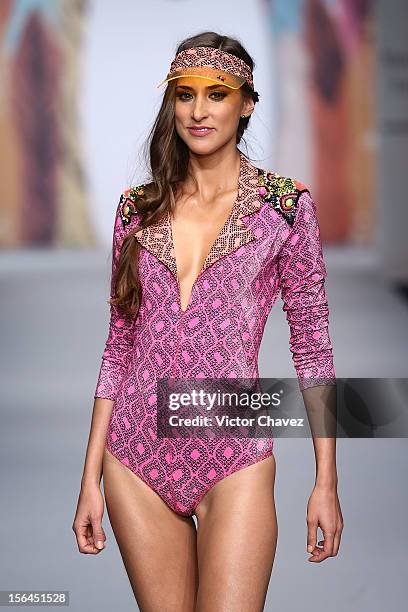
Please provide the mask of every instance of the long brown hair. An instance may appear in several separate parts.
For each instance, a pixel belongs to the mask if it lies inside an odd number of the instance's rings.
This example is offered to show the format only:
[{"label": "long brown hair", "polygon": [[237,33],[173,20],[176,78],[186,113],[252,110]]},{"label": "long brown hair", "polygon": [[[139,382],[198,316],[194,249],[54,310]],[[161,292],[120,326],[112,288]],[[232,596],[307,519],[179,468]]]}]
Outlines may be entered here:
[{"label": "long brown hair", "polygon": [[[144,194],[138,201],[137,208],[140,218],[138,226],[127,234],[123,241],[113,281],[114,294],[108,302],[119,307],[124,313],[133,317],[137,315],[141,299],[141,287],[138,270],[140,243],[133,237],[136,232],[154,223],[168,210],[174,210],[176,199],[180,189],[188,174],[189,148],[179,136],[175,128],[174,115],[176,79],[168,82],[158,114],[150,131],[144,147],[146,157],[151,170],[150,182],[144,183]],[[179,44],[176,54],[183,50],[198,46],[213,47],[230,53],[245,61],[253,70],[256,64],[238,40],[210,31],[206,31],[186,39]],[[237,130],[236,143],[240,142],[250,120],[250,117],[240,118]],[[259,99],[259,94],[251,89],[245,81],[241,88],[242,92],[256,103]]]}]

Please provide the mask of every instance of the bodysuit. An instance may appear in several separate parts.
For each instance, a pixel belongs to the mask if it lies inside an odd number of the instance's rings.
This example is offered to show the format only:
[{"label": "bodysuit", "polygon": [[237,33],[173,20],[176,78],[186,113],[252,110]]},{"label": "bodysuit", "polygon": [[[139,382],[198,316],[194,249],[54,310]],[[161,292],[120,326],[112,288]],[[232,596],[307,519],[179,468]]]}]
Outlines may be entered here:
[{"label": "bodysuit", "polygon": [[[136,318],[121,314],[116,306],[111,305],[109,328],[94,396],[114,401],[106,438],[106,448],[161,497],[173,511],[189,517],[208,490],[223,478],[273,454],[273,437],[255,438],[228,437],[211,439],[160,437],[157,433],[157,379],[169,377],[184,378],[258,378],[258,353],[268,315],[277,297],[281,296],[290,330],[289,345],[300,389],[323,384],[335,384],[332,346],[329,333],[328,304],[324,283],[326,274],[315,203],[307,186],[296,180],[256,166],[241,151],[238,194],[231,212],[220,233],[213,243],[200,272],[193,285],[188,306],[182,310],[169,211],[151,225],[138,231],[135,236],[141,246],[139,254],[139,274],[142,290],[141,302]],[[113,236],[111,293],[113,297],[113,279],[123,238],[130,231],[135,230],[139,219],[138,208],[144,184],[124,190],[116,211]]]}]

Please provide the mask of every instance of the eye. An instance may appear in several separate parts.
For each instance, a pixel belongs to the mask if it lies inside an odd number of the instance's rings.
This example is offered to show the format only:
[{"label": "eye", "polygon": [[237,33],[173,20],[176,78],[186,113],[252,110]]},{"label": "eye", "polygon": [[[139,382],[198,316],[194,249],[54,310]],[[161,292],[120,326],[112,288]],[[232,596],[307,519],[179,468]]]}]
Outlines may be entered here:
[{"label": "eye", "polygon": [[177,94],[176,92],[176,97],[177,97],[183,100],[184,99],[186,99],[182,96],[189,96],[191,95],[186,92],[178,92]]},{"label": "eye", "polygon": [[[214,100],[221,100],[227,96],[228,95],[226,92],[216,91],[215,91],[210,94],[210,96],[215,96]],[[190,96],[192,95],[187,92],[177,92],[175,96],[181,100],[188,100]],[[187,96],[187,98],[185,97],[183,96]]]},{"label": "eye", "polygon": [[227,96],[227,94],[226,92],[216,91],[211,94],[219,97],[215,99],[222,99]]}]

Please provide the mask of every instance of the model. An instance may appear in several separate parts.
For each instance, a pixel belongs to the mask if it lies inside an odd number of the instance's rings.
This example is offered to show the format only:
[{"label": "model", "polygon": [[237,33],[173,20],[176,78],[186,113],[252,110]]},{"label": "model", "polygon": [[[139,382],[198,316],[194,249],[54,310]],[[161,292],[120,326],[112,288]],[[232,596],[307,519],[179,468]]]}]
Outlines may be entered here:
[{"label": "model", "polygon": [[[113,236],[110,326],[96,388],[93,416],[76,515],[73,524],[80,552],[98,554],[107,541],[102,525],[104,503],[100,487],[101,475],[109,517],[137,603],[141,611],[252,612],[263,610],[275,554],[278,531],[274,499],[275,463],[272,438],[230,437],[160,437],[157,427],[157,379],[258,379],[258,353],[267,317],[280,293],[290,328],[290,345],[300,388],[304,395],[314,388],[335,389],[335,376],[328,324],[328,305],[324,285],[326,274],[314,201],[307,186],[294,179],[256,166],[237,148],[259,97],[253,82],[253,61],[238,40],[209,31],[187,39],[179,46],[167,77],[158,85],[167,84],[160,110],[150,135],[151,180],[123,191],[116,212]],[[316,483],[308,504],[307,519],[309,560],[318,562],[337,553],[343,524],[337,493],[335,438],[314,438],[317,463]],[[316,542],[317,526],[323,529],[324,541]]]}]

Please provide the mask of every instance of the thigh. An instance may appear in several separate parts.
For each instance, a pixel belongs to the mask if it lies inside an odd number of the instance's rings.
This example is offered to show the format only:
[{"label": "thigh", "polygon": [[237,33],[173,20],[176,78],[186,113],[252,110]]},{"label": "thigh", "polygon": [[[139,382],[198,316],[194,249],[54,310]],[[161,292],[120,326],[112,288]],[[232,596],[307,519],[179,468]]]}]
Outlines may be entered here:
[{"label": "thigh", "polygon": [[204,497],[196,509],[198,524],[197,544],[199,575],[199,584],[196,612],[257,612],[263,610],[275,555],[278,531],[274,497],[275,469],[275,459],[273,455],[234,473],[215,484]]},{"label": "thigh", "polygon": [[105,448],[103,466],[103,481],[106,504],[110,522],[136,599],[141,612],[193,612],[197,588],[196,530],[192,517],[184,517],[177,514],[144,482]]}]

